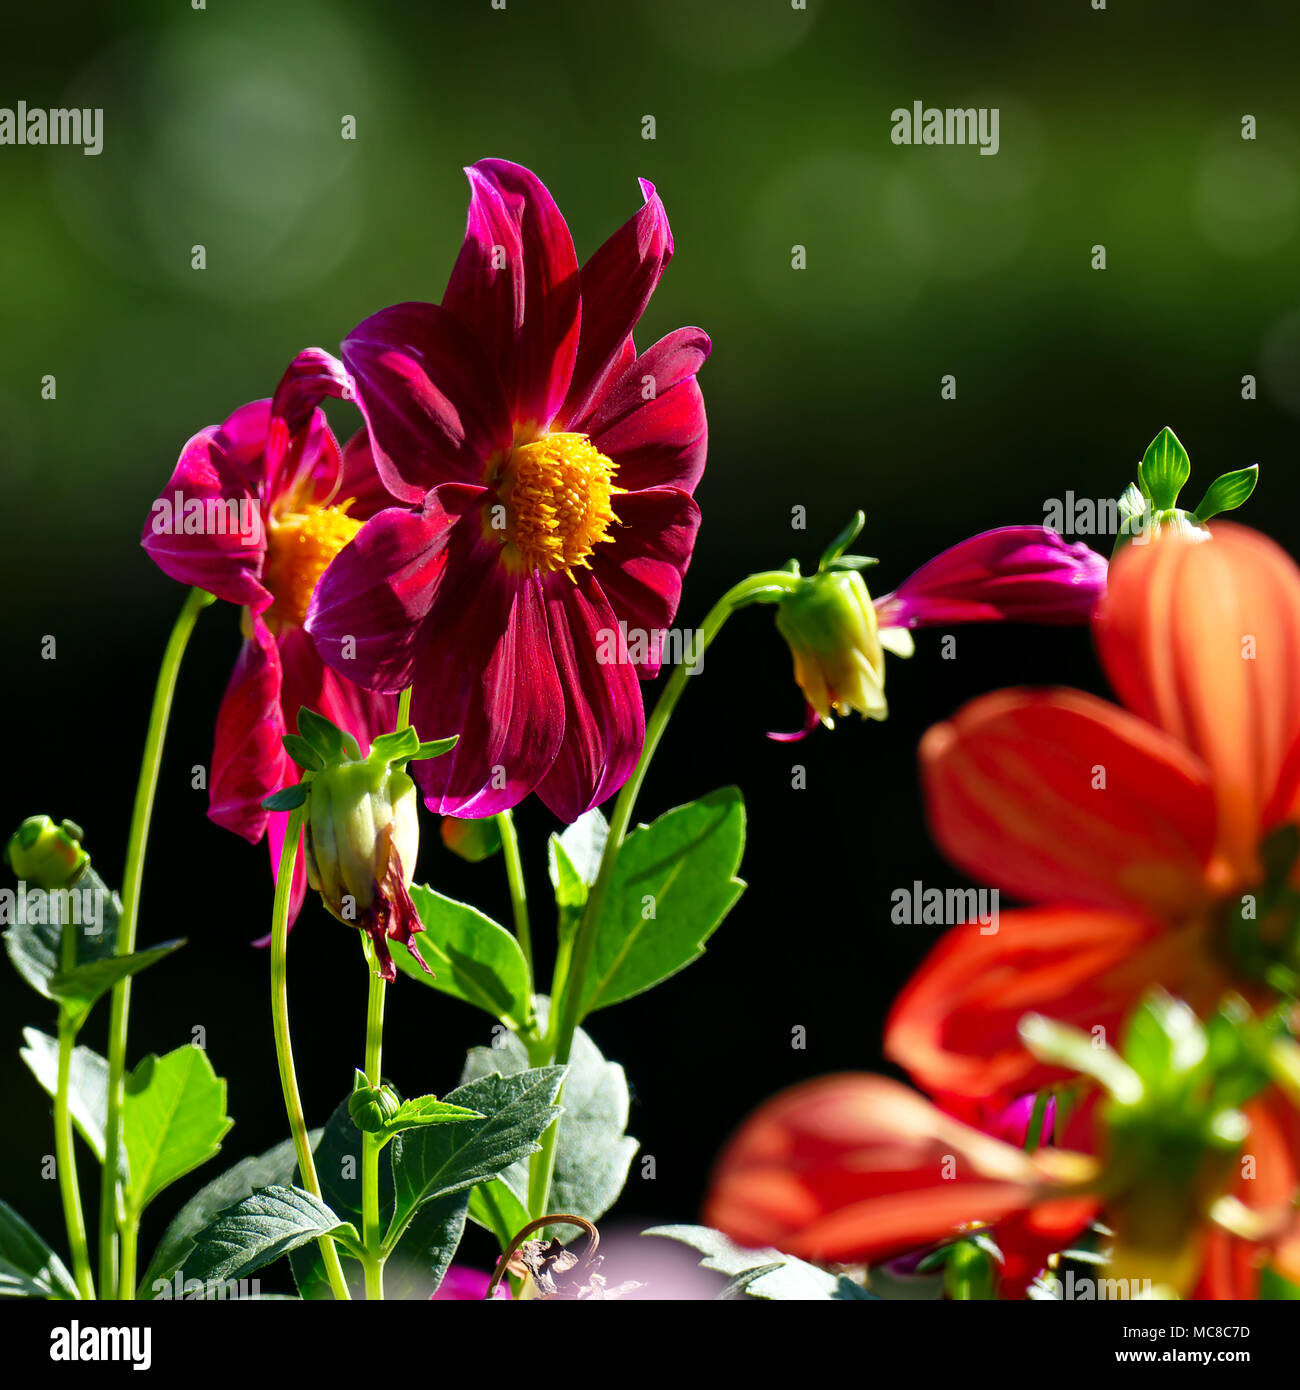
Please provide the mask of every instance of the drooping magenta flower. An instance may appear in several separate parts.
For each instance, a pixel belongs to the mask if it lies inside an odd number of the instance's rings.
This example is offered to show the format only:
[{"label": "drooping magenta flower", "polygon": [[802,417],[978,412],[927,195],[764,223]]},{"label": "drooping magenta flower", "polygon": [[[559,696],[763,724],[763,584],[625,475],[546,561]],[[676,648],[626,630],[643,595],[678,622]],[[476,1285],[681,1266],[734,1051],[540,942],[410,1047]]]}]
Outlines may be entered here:
[{"label": "drooping magenta flower", "polygon": [[[348,383],[341,362],[313,348],[292,363],[272,399],[253,402],[235,411],[222,425],[203,429],[187,443],[165,490],[154,503],[142,537],[143,548],[167,575],[242,607],[243,645],[217,715],[209,785],[209,818],[256,844],[268,832],[273,865],[277,861],[287,816],[264,809],[262,799],[298,779],[280,738],[296,727],[298,708],[305,706],[328,717],[367,747],[374,734],[394,727],[395,700],[364,691],[323,664],[302,626],[311,594],[327,565],[373,513],[394,503],[378,476],[363,431],[341,451],[318,406],[323,397],[347,395]],[[305,883],[301,856],[295,877],[293,912],[301,902]]]},{"label": "drooping magenta flower", "polygon": [[579,269],[568,227],[547,190],[528,169],[487,159],[467,170],[472,191],[467,232],[441,304],[407,303],[383,310],[356,327],[341,350],[372,439],[376,466],[390,493],[408,507],[381,511],[337,557],[311,600],[306,627],[331,668],[368,688],[392,693],[411,686],[414,727],[461,733],[455,751],[416,770],[430,810],[469,818],[511,807],[532,791],[568,821],[617,791],[635,765],[645,734],[638,680],[658,672],[660,634],[674,619],[700,519],[692,494],[704,467],[708,431],[696,377],[711,345],[700,329],[679,328],[637,356],[631,335],[674,249],[667,218],[652,184],[641,182],[646,204]]}]

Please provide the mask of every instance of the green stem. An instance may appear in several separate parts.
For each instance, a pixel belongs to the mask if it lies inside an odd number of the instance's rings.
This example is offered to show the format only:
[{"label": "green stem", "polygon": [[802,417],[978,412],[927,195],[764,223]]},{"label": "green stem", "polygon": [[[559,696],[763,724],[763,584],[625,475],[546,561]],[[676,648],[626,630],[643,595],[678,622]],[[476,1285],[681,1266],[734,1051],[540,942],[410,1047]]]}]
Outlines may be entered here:
[{"label": "green stem", "polygon": [[398,717],[395,732],[400,732],[410,726],[410,708],[413,686],[408,686],[401,693],[399,698]]},{"label": "green stem", "polygon": [[[379,1194],[379,1161],[384,1139],[379,1135],[362,1133],[362,1201],[365,1286],[367,1300],[384,1299],[382,1233],[380,1225]],[[368,937],[363,935],[369,982],[366,1026],[365,1069],[368,1085],[375,1089],[381,1085],[382,1043],[385,997],[385,982],[379,971],[373,947]]]},{"label": "green stem", "polygon": [[[82,1298],[91,1299],[95,1297],[75,1156],[69,1102],[70,1069],[77,1030],[66,1007],[60,1006],[58,1018],[58,1066],[53,1115],[54,1123],[56,1164],[75,1282]],[[76,963],[76,925],[69,921],[64,924],[61,945],[61,965],[66,972]]]},{"label": "green stem", "polygon": [[[145,854],[165,735],[182,657],[199,613],[214,601],[214,596],[196,587],[190,591],[170,635],[159,670],[140,769],[128,843],[116,951],[120,956],[134,952]],[[132,978],[128,975],[113,987],[109,1030],[105,1157],[101,1178],[100,1235],[100,1291],[103,1298],[134,1299],[134,1287],[123,1280],[119,1288],[118,1259],[118,1182],[124,1078]]]},{"label": "green stem", "polygon": [[[681,663],[674,669],[647,723],[642,755],[619,794],[610,818],[608,837],[563,976],[553,981],[552,1011],[548,1030],[553,1064],[568,1065],[575,1035],[582,1016],[582,1004],[597,937],[597,930],[620,849],[630,827],[637,798],[648,768],[693,669],[733,612],[754,602],[776,602],[806,581],[789,571],[770,571],[751,575],[726,592],[707,614],[702,625],[694,663]],[[542,1137],[542,1150],[535,1155],[530,1170],[530,1210],[537,1216],[546,1210],[554,1168],[560,1120],[556,1120]]]},{"label": "green stem", "polygon": [[[320,1201],[324,1200],[314,1163],[298,1086],[290,1036],[287,996],[287,945],[289,902],[305,808],[300,806],[290,814],[281,852],[277,876],[272,919],[271,970],[272,1015],[277,1061],[284,1100],[303,1186]],[[320,1237],[318,1243],[328,1278],[336,1299],[347,1300],[350,1294],[334,1242],[330,1237]]]},{"label": "green stem", "polygon": [[518,837],[511,812],[507,810],[497,814],[496,818],[501,837],[511,900],[515,932],[527,966],[530,991],[533,974],[533,958],[526,890]]}]

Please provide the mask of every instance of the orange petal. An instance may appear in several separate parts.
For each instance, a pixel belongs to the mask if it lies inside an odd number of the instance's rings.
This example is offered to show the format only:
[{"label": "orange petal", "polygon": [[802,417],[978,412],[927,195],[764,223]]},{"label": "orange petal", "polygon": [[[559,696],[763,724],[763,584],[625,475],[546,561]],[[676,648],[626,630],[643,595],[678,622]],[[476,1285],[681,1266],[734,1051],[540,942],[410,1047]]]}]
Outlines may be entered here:
[{"label": "orange petal", "polygon": [[1196,541],[1165,533],[1150,544],[1127,546],[1111,569],[1108,591],[1094,626],[1099,653],[1112,684],[1127,707],[1160,727],[1204,759],[1218,800],[1220,850],[1244,879],[1257,874],[1256,847],[1290,757],[1284,812],[1295,814],[1296,747],[1300,732],[1300,571],[1281,549],[1260,534],[1230,523],[1214,526],[1211,541]]},{"label": "orange petal", "polygon": [[1022,1151],[956,1121],[903,1084],[878,1076],[844,1073],[800,1085],[773,1098],[748,1119],[719,1160],[705,1211],[705,1220],[745,1246],[769,1245],[814,1262],[870,1260],[912,1249],[949,1235],[967,1221],[993,1221],[1063,1193],[1064,1184],[1092,1177],[1092,1160],[1059,1152],[1031,1158]]},{"label": "orange petal", "polygon": [[930,829],[947,856],[972,875],[1027,901],[1054,901],[1147,912],[1169,920],[1181,918],[1209,901],[1207,878],[1214,836],[1214,803],[1204,767],[1168,736],[1112,705],[1080,692],[1008,690],[977,699],[925,735],[919,751]]},{"label": "orange petal", "polygon": [[1108,1043],[1117,1041],[1125,1018],[1146,989],[1157,983],[1195,1004],[1216,1000],[1225,983],[1200,925],[1173,931],[1136,915],[1064,908],[1015,911],[1001,914],[996,934],[982,935],[978,922],[953,928],[943,937],[899,995],[885,1028],[885,1052],[931,1094],[977,1105],[999,1105],[1069,1074],[1035,1060],[1021,1045],[1016,1027],[1025,1014],[1033,1011],[1088,1032],[1100,1026]]}]

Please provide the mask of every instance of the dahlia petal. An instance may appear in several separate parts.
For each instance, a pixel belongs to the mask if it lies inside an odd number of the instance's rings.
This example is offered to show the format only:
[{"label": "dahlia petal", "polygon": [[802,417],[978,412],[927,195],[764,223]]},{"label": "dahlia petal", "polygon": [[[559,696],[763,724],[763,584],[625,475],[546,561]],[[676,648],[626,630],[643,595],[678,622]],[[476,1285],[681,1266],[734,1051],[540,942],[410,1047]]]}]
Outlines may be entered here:
[{"label": "dahlia petal", "polygon": [[[317,408],[325,398],[352,399],[353,383],[341,361],[319,348],[310,348],[299,353],[284,373],[273,398],[265,448],[267,476],[276,480],[272,488],[272,496],[295,490],[309,477],[318,480],[318,489],[328,493],[337,485],[339,461],[336,443],[332,452],[322,451],[317,442],[322,431],[328,434],[323,415]],[[306,435],[310,442],[298,458],[285,460],[291,443],[297,435]]]},{"label": "dahlia petal", "polygon": [[613,234],[581,268],[582,322],[573,377],[560,415],[573,427],[579,426],[619,369],[635,329],[673,253],[672,235],[661,199],[650,182],[639,180],[646,204]]},{"label": "dahlia petal", "polygon": [[368,426],[376,468],[389,492],[402,502],[417,503],[430,488],[445,482],[481,482],[489,458],[511,447],[512,435],[509,410],[497,375],[468,331],[448,310],[432,304],[404,303],[379,311],[353,329],[342,346],[343,358],[354,379],[356,399]]},{"label": "dahlia petal", "polygon": [[1170,921],[1207,904],[1213,893],[1214,798],[1203,765],[1172,739],[1117,707],[1077,691],[1007,691],[979,698],[925,735],[919,754],[931,833],[949,858],[968,873],[1023,899],[1142,911]]},{"label": "dahlia petal", "polygon": [[288,628],[280,635],[279,644],[282,670],[281,707],[286,730],[296,730],[299,709],[305,707],[325,717],[356,739],[364,757],[374,738],[393,729],[396,721],[398,701],[396,695],[374,692],[361,688],[325,664],[307,632],[300,628]]},{"label": "dahlia petal", "polygon": [[327,505],[348,505],[348,516],[363,521],[392,506],[397,499],[387,490],[378,471],[368,433],[363,427],[349,439],[343,449],[341,459],[341,469],[337,488],[333,496],[325,499]]},{"label": "dahlia petal", "polygon": [[536,787],[554,762],[564,734],[565,696],[556,671],[542,592],[534,575],[511,575],[502,565],[498,547],[483,544],[465,545],[465,526],[455,533],[445,581],[424,625],[413,684],[412,723],[424,739],[458,731],[456,747],[440,757],[415,762],[410,766],[432,812],[468,818],[487,816],[514,806]]},{"label": "dahlia petal", "polygon": [[[266,541],[256,494],[247,484],[244,461],[227,453],[228,436],[218,429],[206,429],[187,442],[167,486],[153,504],[142,533],[142,546],[162,571],[178,582],[204,589],[223,600],[261,612],[271,604],[273,598],[259,581]],[[192,534],[185,531],[187,511],[202,519]]]},{"label": "dahlia petal", "polygon": [[799,730],[788,732],[768,732],[766,736],[773,741],[788,743],[802,742],[819,725],[820,717],[816,709],[810,704],[805,701],[805,715],[803,724]]},{"label": "dahlia petal", "polygon": [[1033,1157],[955,1120],[900,1083],[878,1076],[843,1074],[796,1086],[766,1103],[743,1126],[719,1159],[703,1219],[746,1246],[769,1245],[814,1262],[874,1261],[950,1236],[970,1221],[993,1222],[1060,1194],[1058,1184],[1066,1174],[1081,1178],[1093,1165],[1081,1156],[1044,1153]]},{"label": "dahlia petal", "polygon": [[702,474],[707,453],[707,422],[703,398],[694,377],[709,355],[711,344],[706,334],[696,328],[683,328],[671,333],[643,353],[615,380],[583,426],[595,446],[618,464],[616,483],[630,492],[671,486],[692,493]]},{"label": "dahlia petal", "polygon": [[209,788],[209,819],[255,843],[265,834],[269,813],[261,805],[262,800],[291,781],[297,780],[280,740],[285,731],[281,707],[282,668],[277,643],[260,617],[252,616],[252,636],[245,641],[217,713]]},{"label": "dahlia petal", "polygon": [[[1097,646],[1110,681],[1127,706],[1197,753],[1209,767],[1218,803],[1220,848],[1242,877],[1253,878],[1258,871],[1256,851],[1262,830],[1295,813],[1296,747],[1300,733],[1300,571],[1283,551],[1260,534],[1232,524],[1215,525],[1211,540],[1198,542],[1167,533],[1144,545],[1130,543],[1116,560],[1109,593],[1096,623]],[[1284,779],[1291,782],[1283,805],[1278,804],[1277,792]]]},{"label": "dahlia petal", "polygon": [[539,179],[524,167],[500,159],[485,159],[465,170],[472,190],[465,238],[441,304],[471,331],[501,378],[513,423],[534,426],[539,432],[549,427],[565,398],[572,376],[579,343],[580,298],[578,265],[569,230],[553,199]]},{"label": "dahlia petal", "polygon": [[618,621],[643,635],[647,658],[635,664],[639,678],[657,676],[662,661],[661,642],[649,638],[672,626],[680,601],[683,577],[691,559],[700,523],[699,507],[688,494],[671,487],[617,495],[614,504],[620,525],[613,531],[612,544],[599,547],[591,560],[591,568]]},{"label": "dahlia petal", "polygon": [[[339,674],[366,689],[397,693],[412,684],[421,651],[429,641],[425,626],[447,566],[449,540],[457,522],[481,503],[482,489],[450,483],[430,492],[419,509],[388,508],[370,519],[329,565],[312,595],[305,626],[323,659]],[[461,606],[470,611],[474,602],[463,588],[458,592]]]},{"label": "dahlia petal", "polygon": [[565,702],[563,739],[551,768],[537,786],[537,795],[561,820],[570,823],[619,789],[634,769],[644,742],[644,716],[637,674],[613,611],[596,582],[576,583],[564,574],[555,574],[543,582],[553,654]]},{"label": "dahlia petal", "polygon": [[950,623],[1004,621],[1050,624],[1088,623],[1106,587],[1107,560],[1082,543],[1067,543],[1055,531],[1039,526],[1015,526],[984,532],[948,549],[916,571],[876,604],[881,626],[910,628]]},{"label": "dahlia petal", "polygon": [[1173,931],[1138,914],[1078,909],[1044,908],[1001,912],[990,934],[974,921],[949,929],[898,995],[885,1028],[885,1053],[927,1091],[947,1103],[970,1102],[969,1118],[1003,1107],[1025,1093],[1066,1077],[1068,1073],[1038,1061],[1022,1046],[1017,1029],[1023,1016],[1033,1012],[1089,1032],[1100,1027],[1108,1040],[1116,1041],[1129,1014],[1147,988],[1160,983],[1172,992],[1199,1001],[1215,999],[1225,980],[1212,962],[1201,928]]}]

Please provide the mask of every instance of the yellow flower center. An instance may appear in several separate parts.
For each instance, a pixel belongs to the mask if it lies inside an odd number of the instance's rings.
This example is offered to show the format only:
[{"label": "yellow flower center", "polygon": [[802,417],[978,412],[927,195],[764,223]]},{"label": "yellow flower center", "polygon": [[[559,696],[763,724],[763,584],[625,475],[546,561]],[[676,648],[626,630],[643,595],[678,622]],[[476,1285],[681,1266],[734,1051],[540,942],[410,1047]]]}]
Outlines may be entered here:
[{"label": "yellow flower center", "polygon": [[350,501],[340,506],[312,508],[304,512],[288,512],[272,518],[268,528],[267,550],[261,581],[274,597],[274,603],[264,616],[270,628],[276,632],[284,624],[301,625],[304,621],[312,594],[325,569],[342,548],[355,536],[362,523],[346,515]]},{"label": "yellow flower center", "polygon": [[596,545],[613,539],[607,529],[618,522],[611,505],[616,464],[592,445],[586,434],[555,433],[513,448],[501,477],[499,495],[505,507],[504,537],[510,556],[521,568],[549,572],[587,565]]}]

